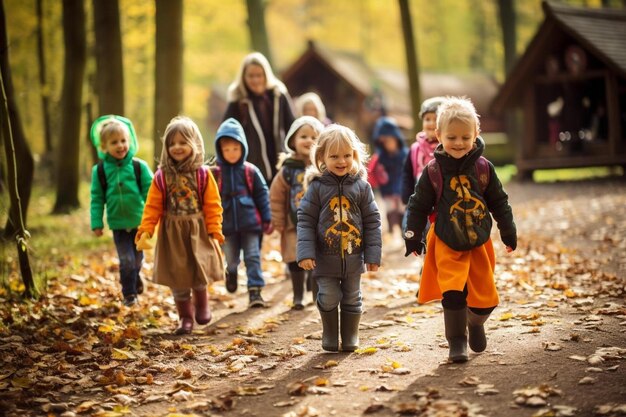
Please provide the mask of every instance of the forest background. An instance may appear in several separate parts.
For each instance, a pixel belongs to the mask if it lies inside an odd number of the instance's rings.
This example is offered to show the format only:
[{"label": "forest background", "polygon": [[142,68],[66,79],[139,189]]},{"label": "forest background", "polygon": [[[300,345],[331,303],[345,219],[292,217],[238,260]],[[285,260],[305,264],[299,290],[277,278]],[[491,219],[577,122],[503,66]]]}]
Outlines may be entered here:
[{"label": "forest background", "polygon": [[[389,0],[271,0],[265,2],[265,20],[272,52],[274,70],[278,73],[292,63],[305,50],[307,40],[312,39],[329,47],[358,53],[373,67],[405,70],[406,62],[398,2]],[[412,16],[420,70],[459,73],[480,70],[492,75],[501,83],[504,79],[504,56],[497,1],[469,0],[414,0],[409,2]],[[212,85],[230,83],[234,78],[243,56],[252,49],[247,24],[248,14],[245,1],[185,0],[183,14],[184,63],[183,68],[183,112],[198,122],[210,150],[214,132],[208,130],[208,101]],[[42,114],[40,100],[42,93],[48,96],[52,113],[53,144],[57,142],[60,135],[60,107],[63,72],[63,43],[62,2],[58,0],[43,0],[43,25],[47,75],[45,88],[39,87],[36,42],[36,0],[5,0],[10,62],[17,100],[27,139],[36,159],[44,150]],[[155,2],[142,0],[120,0],[126,116],[134,122],[140,139],[139,157],[152,161],[152,136],[154,120]],[[521,54],[543,18],[540,0],[514,1],[517,23],[517,55]],[[93,87],[96,68],[94,53],[93,11],[91,2],[85,2],[87,27],[88,57],[83,97],[83,103],[97,102]],[[88,173],[93,161],[87,157],[90,145],[81,148],[81,172]],[[598,7],[603,4],[600,0],[570,0],[568,4]],[[84,138],[90,121],[83,118]]]}]

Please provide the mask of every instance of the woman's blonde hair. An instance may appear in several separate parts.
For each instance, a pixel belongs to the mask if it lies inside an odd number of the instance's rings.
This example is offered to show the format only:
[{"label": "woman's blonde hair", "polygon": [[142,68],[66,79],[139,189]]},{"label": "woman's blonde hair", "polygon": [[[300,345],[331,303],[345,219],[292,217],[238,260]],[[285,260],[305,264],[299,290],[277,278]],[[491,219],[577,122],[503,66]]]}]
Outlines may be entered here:
[{"label": "woman's blonde hair", "polygon": [[124,135],[129,142],[130,140],[130,132],[127,126],[124,123],[112,117],[103,123],[99,133],[100,139],[100,147],[102,150],[106,150],[106,146],[109,139],[112,135],[116,133],[120,133]]},{"label": "woman's blonde hair", "polygon": [[475,126],[476,131],[480,132],[480,123],[479,116],[474,105],[468,97],[457,97],[447,96],[439,106],[437,110],[437,118],[436,122],[437,128],[440,132],[445,128],[453,121],[459,121],[466,124]]},{"label": "woman's blonde hair", "polygon": [[349,146],[353,151],[353,164],[348,174],[354,175],[363,171],[368,155],[365,146],[358,137],[354,131],[345,126],[337,124],[331,124],[322,131],[311,153],[312,164],[320,173],[326,171],[326,166],[324,160],[329,154],[342,146]]},{"label": "woman's blonde hair", "polygon": [[[196,123],[188,117],[184,116],[176,116],[170,121],[165,130],[163,138],[163,146],[160,161],[160,167],[163,169],[180,172],[189,172],[197,170],[200,166],[204,164],[204,142],[200,131]],[[192,155],[186,160],[178,164],[170,157],[168,149],[171,144],[174,137],[178,132],[193,149]]]},{"label": "woman's blonde hair", "polygon": [[251,65],[258,65],[263,69],[266,80],[266,90],[277,90],[281,93],[286,93],[287,89],[283,83],[277,79],[273,72],[270,64],[266,57],[261,52],[252,52],[245,57],[242,61],[235,79],[230,85],[227,92],[227,101],[232,102],[237,101],[248,96],[249,94],[246,88],[244,77],[246,69]]}]

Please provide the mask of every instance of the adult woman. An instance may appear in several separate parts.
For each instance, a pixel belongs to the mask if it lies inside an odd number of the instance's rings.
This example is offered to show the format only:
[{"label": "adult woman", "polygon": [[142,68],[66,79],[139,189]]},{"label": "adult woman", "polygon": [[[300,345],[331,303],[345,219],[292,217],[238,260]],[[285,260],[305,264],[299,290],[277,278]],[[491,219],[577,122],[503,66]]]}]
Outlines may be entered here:
[{"label": "adult woman", "polygon": [[294,114],[290,97],[284,84],[276,78],[267,59],[260,52],[254,52],[247,55],[243,60],[236,78],[229,87],[227,97],[229,103],[223,119],[234,118],[240,122],[244,129],[249,149],[248,160],[259,168],[269,185],[277,170],[277,154],[283,150],[283,144],[285,135],[294,120]]}]

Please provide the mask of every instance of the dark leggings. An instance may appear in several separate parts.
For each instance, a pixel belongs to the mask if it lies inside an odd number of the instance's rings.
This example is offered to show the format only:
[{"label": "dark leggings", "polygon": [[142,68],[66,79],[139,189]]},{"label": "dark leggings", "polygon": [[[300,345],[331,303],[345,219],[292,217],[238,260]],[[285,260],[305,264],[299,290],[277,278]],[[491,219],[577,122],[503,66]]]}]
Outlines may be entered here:
[{"label": "dark leggings", "polygon": [[[442,306],[446,309],[453,310],[458,310],[466,308],[467,304],[466,300],[467,294],[467,287],[466,285],[463,291],[458,291],[454,290],[443,292]],[[469,307],[472,312],[478,315],[489,315],[495,309],[495,305],[494,307],[485,308],[481,308]]]},{"label": "dark leggings", "polygon": [[304,271],[304,269],[299,266],[297,262],[288,262],[287,265],[290,272],[295,272]]}]

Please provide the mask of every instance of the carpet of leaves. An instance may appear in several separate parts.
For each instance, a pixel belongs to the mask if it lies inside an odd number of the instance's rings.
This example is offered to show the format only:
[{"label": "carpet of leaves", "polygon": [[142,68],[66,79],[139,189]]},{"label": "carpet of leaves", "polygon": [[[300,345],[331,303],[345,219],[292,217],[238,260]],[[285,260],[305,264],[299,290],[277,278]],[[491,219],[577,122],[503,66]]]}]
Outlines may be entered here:
[{"label": "carpet of leaves", "polygon": [[[434,382],[411,389],[416,374],[416,337],[428,323],[440,320],[439,305],[418,306],[411,301],[419,283],[414,261],[401,257],[401,246],[386,252],[387,265],[378,273],[363,277],[366,307],[373,312],[361,322],[362,345],[353,355],[319,355],[319,321],[311,305],[301,317],[289,311],[290,294],[274,236],[264,242],[264,268],[274,306],[260,314],[247,314],[244,298],[227,294],[219,282],[209,289],[216,318],[210,325],[197,328],[191,336],[178,337],[170,335],[177,318],[170,292],[149,282],[139,305],[128,309],[120,303],[115,251],[68,253],[50,276],[47,293],[36,302],[19,300],[12,291],[0,290],[0,416],[79,416],[112,417],[142,415],[175,417],[231,414],[235,415],[300,416],[344,415],[323,406],[343,401],[339,396],[363,396],[368,402],[356,414],[435,416],[442,417],[494,415],[480,405],[483,398],[503,396],[510,410],[528,409],[527,417],[581,416],[577,406],[553,400],[567,397],[561,388],[543,380],[502,393],[502,387],[477,370],[456,376],[457,386],[472,397],[459,397],[437,385],[437,378],[459,369],[442,362],[421,376]],[[620,182],[607,185],[587,184],[585,194],[574,186],[534,188],[530,193],[523,184],[511,188],[519,234],[518,250],[507,256],[499,245],[497,273],[502,304],[488,323],[488,332],[496,334],[516,329],[529,336],[542,336],[541,347],[547,354],[568,352],[562,361],[586,374],[577,381],[579,387],[602,385],[603,375],[624,375],[626,312],[626,187]],[[622,344],[598,346],[570,354],[593,338],[588,334],[607,332],[605,324],[617,322]],[[626,416],[626,402],[597,402],[591,416]],[[561,326],[565,309],[577,316],[566,336],[555,338],[542,334],[544,328]],[[446,358],[445,340],[439,332],[429,346],[440,360]],[[246,409],[247,399],[265,397],[261,410]],[[490,362],[506,365],[497,347]],[[16,272],[9,278],[15,290],[20,290]],[[280,369],[290,369],[292,377],[282,378]],[[148,257],[144,274],[150,276],[151,261]],[[384,395],[404,392],[391,401]],[[315,403],[306,398],[323,398]],[[289,333],[280,330],[291,325]]]}]

